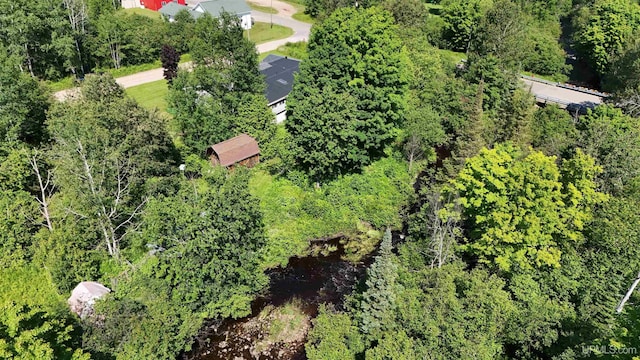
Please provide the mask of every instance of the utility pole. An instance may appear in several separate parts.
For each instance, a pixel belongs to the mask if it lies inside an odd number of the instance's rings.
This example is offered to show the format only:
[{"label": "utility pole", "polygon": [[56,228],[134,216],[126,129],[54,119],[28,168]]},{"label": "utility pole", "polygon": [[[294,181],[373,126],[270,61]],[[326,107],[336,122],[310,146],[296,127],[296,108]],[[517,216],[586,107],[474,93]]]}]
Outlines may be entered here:
[{"label": "utility pole", "polygon": [[270,6],[272,10],[270,12],[270,28],[273,28],[273,0],[271,0],[271,4]]}]

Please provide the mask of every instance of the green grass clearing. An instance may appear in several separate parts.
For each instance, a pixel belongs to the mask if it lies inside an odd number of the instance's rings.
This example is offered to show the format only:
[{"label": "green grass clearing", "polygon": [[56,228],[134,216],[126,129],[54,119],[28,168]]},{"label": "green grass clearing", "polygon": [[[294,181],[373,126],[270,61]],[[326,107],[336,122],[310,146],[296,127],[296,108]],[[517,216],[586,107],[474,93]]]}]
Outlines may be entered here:
[{"label": "green grass clearing", "polygon": [[276,14],[279,12],[274,8],[272,7],[259,5],[249,1],[247,2],[251,9],[262,12],[270,14]]},{"label": "green grass clearing", "polygon": [[[400,208],[406,203],[411,192],[411,178],[407,171],[406,164],[391,158],[387,158],[378,161],[364,168],[361,174],[348,175],[323,185],[317,189],[307,185],[299,185],[288,179],[271,175],[263,170],[254,169],[249,184],[251,194],[259,199],[267,234],[268,242],[264,250],[263,267],[267,268],[286,264],[290,255],[305,255],[316,250],[309,247],[309,240],[340,234],[355,242],[346,248],[351,260],[373,248],[369,243],[379,241],[379,235],[369,230],[374,229],[381,229],[386,226],[399,227],[402,221],[399,216]],[[262,166],[269,166],[268,159]]]},{"label": "green grass clearing", "polygon": [[568,81],[568,76],[563,74],[547,75],[543,75],[537,74],[527,71],[522,71],[521,74],[546,80],[548,81],[555,82],[564,83]]},{"label": "green grass clearing", "polygon": [[279,47],[275,50],[259,54],[259,61],[261,61],[270,54],[279,55],[302,60],[306,58],[307,54],[307,42],[297,42],[295,43],[287,43]]},{"label": "green grass clearing", "polygon": [[157,109],[162,113],[168,116],[171,116],[166,112],[167,108],[167,102],[166,98],[168,93],[168,84],[164,79],[162,80],[156,81],[132,87],[125,89],[126,93],[137,101],[142,106],[150,110]]},{"label": "green grass clearing", "polygon": [[158,12],[147,9],[141,8],[130,8],[128,9],[121,9],[120,11],[124,13],[131,14],[135,14],[145,16],[154,19],[161,19],[162,15]]},{"label": "green grass clearing", "polygon": [[248,39],[256,44],[260,44],[271,41],[286,38],[293,35],[294,31],[290,28],[283,26],[275,24],[271,28],[271,24],[262,22],[255,22],[250,30],[246,30],[244,33]]},{"label": "green grass clearing", "polygon": [[309,15],[304,13],[305,9],[305,8],[304,4],[302,4],[294,0],[281,0],[281,1],[290,5],[295,9],[295,13],[292,16],[293,19],[303,22],[312,24],[315,23],[315,19],[314,19]]},{"label": "green grass clearing", "polygon": [[303,12],[296,12],[296,13],[292,15],[292,18],[298,21],[313,24],[315,23],[315,19],[314,19],[309,15]]},{"label": "green grass clearing", "polygon": [[71,76],[63,78],[57,81],[45,81],[45,82],[51,91],[54,92],[60,91],[72,88],[76,85],[75,81],[75,77]]},{"label": "green grass clearing", "polygon": [[282,306],[275,307],[272,305],[265,307],[255,319],[256,319],[265,337],[257,341],[255,345],[255,350],[259,353],[269,349],[274,343],[291,343],[303,341],[307,333],[311,327],[311,318],[303,310],[303,304],[299,299],[295,298]]},{"label": "green grass clearing", "polygon": [[463,59],[467,60],[467,56],[465,53],[459,52],[443,49],[434,48],[440,55],[443,59],[449,62],[454,65],[460,63]]}]

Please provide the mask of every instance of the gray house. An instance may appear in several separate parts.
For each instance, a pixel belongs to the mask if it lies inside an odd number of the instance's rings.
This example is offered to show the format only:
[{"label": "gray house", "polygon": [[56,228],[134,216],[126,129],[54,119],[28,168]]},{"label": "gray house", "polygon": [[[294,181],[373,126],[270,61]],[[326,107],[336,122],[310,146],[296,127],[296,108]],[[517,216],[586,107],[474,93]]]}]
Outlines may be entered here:
[{"label": "gray house", "polygon": [[252,28],[251,10],[245,0],[210,0],[197,3],[193,8],[173,2],[168,3],[158,10],[162,14],[171,22],[175,21],[176,14],[182,10],[186,10],[195,18],[197,18],[203,14],[208,13],[213,17],[218,17],[221,13],[226,12],[236,16],[240,19],[242,28],[248,30]]},{"label": "gray house", "polygon": [[268,103],[276,117],[276,122],[281,124],[286,118],[286,99],[292,89],[294,79],[294,75],[299,69],[300,60],[270,54],[259,65],[260,72],[265,76],[266,88],[265,96],[266,96]]}]

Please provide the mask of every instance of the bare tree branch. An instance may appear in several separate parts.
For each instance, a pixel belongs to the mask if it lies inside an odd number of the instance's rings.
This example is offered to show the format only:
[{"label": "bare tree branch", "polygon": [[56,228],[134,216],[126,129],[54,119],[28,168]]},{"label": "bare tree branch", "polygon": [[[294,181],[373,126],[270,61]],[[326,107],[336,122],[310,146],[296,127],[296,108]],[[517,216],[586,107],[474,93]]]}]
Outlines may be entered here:
[{"label": "bare tree branch", "polygon": [[624,306],[637,286],[640,281],[640,272],[639,272],[636,279],[635,280],[621,301],[616,309],[616,313],[621,313],[623,310]]},{"label": "bare tree branch", "polygon": [[30,159],[30,163],[32,167],[37,179],[40,192],[40,197],[35,196],[36,201],[40,204],[40,211],[46,222],[46,227],[50,230],[48,231],[53,231],[53,227],[49,210],[49,200],[54,190],[51,181],[51,172],[47,169],[46,179],[43,181],[42,175],[41,175],[36,155],[33,155]]}]

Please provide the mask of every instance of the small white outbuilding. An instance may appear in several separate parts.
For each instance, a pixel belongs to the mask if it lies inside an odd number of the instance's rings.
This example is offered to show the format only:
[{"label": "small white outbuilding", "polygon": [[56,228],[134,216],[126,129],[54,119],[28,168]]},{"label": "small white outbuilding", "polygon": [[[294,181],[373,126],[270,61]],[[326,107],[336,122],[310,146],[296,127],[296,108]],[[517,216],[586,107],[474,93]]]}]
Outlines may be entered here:
[{"label": "small white outbuilding", "polygon": [[86,281],[80,283],[74,288],[68,301],[71,310],[83,318],[93,313],[93,306],[96,300],[101,298],[110,292],[110,289],[97,282]]}]

